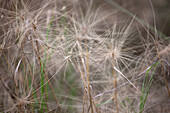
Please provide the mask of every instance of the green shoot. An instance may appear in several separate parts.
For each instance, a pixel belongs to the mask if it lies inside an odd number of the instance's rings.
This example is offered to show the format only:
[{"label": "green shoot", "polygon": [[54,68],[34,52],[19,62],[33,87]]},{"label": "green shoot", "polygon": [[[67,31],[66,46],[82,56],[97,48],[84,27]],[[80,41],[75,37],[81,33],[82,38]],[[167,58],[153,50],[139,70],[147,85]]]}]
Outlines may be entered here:
[{"label": "green shoot", "polygon": [[[148,98],[149,90],[153,81],[153,76],[158,64],[161,62],[158,62],[154,64],[147,70],[144,81],[143,80],[142,89],[141,96],[140,105],[140,109],[139,113],[142,113],[144,109],[144,106],[146,102],[147,96]],[[149,74],[150,70],[155,66],[156,66],[153,71],[150,77],[149,79]]]}]

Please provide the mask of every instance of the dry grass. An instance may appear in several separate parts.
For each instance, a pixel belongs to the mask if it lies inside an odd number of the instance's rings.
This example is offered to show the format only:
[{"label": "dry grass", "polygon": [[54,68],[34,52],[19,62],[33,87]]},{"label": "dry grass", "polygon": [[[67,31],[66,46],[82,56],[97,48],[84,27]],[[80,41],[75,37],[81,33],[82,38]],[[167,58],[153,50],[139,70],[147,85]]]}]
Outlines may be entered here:
[{"label": "dry grass", "polygon": [[[151,1],[149,2],[153,16],[150,21],[154,23],[153,25],[134,14],[126,10],[127,6],[136,3],[132,0],[129,4],[118,1],[118,6],[115,1],[111,2],[107,1],[103,2],[95,0],[74,0],[70,1],[64,0],[8,0],[10,1],[2,0],[0,3],[0,79],[0,112],[13,112],[17,113],[26,112],[30,113],[35,112],[41,113],[45,112],[60,113],[89,113],[122,113],[155,112],[168,113],[169,95],[168,97],[170,79],[169,72],[170,65],[169,60],[169,39],[162,33],[156,29],[155,16],[154,8]],[[161,103],[163,107],[158,108]],[[127,15],[126,17],[123,13]]]}]

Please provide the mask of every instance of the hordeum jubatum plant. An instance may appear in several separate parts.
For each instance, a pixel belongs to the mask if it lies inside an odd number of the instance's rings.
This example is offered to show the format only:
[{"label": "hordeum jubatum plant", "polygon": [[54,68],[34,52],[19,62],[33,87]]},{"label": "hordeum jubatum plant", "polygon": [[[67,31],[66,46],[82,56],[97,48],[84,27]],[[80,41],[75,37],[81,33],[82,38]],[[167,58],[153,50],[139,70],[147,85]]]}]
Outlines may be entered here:
[{"label": "hordeum jubatum plant", "polygon": [[[132,24],[133,22],[133,18],[124,24],[118,24],[115,21],[115,25],[111,28],[107,26],[109,24],[105,21],[107,17],[101,18],[97,18],[98,10],[100,9],[95,10],[90,6],[87,11],[83,12],[82,13],[79,5],[76,11],[72,15],[68,12],[65,13],[62,18],[63,26],[66,22],[65,28],[62,32],[64,33],[56,37],[56,46],[54,46],[56,50],[52,53],[52,58],[54,61],[58,61],[58,57],[59,55],[63,56],[65,64],[64,68],[63,80],[67,75],[67,69],[66,67],[71,65],[78,75],[75,76],[79,78],[79,92],[76,98],[79,99],[72,98],[76,105],[67,105],[67,101],[63,106],[75,107],[79,112],[89,112],[87,111],[96,112],[122,112],[129,108],[123,109],[119,102],[125,99],[124,95],[119,95],[118,89],[118,84],[121,86],[125,82],[131,85],[134,89],[132,90],[140,92],[136,86],[128,79],[132,79],[134,74],[130,70],[134,68],[138,62],[139,56],[135,55],[135,50],[130,46],[134,39],[134,35],[131,31]],[[96,25],[104,22],[107,29],[103,31]],[[106,95],[102,93],[107,91]],[[112,89],[117,89],[113,92]],[[124,88],[121,92],[125,90]],[[80,99],[82,101],[77,101]]]},{"label": "hordeum jubatum plant", "polygon": [[[1,60],[0,65],[0,69],[5,71],[0,71],[0,85],[1,89],[0,108],[0,112],[33,112],[71,113],[80,112],[85,113],[89,112],[94,113],[122,113],[129,112],[133,113],[138,112],[143,112],[147,110],[150,103],[155,103],[155,101],[145,101],[152,97],[149,93],[150,86],[152,85],[153,76],[157,65],[164,67],[165,73],[168,73],[167,68],[168,60],[162,60],[167,54],[168,49],[164,43],[156,38],[148,32],[147,36],[142,34],[142,32],[134,30],[135,26],[134,25],[136,18],[135,16],[129,17],[125,20],[117,21],[120,16],[117,18],[118,11],[114,9],[111,14],[102,15],[108,5],[108,4],[97,5],[98,1],[88,0],[75,0],[71,1],[61,0],[42,0],[44,1],[27,0],[11,1],[2,1],[0,13],[1,13],[1,28],[2,34],[0,34],[2,40],[0,40],[1,47],[0,56]],[[112,22],[107,21],[112,19]],[[159,75],[159,69],[157,73]]]}]

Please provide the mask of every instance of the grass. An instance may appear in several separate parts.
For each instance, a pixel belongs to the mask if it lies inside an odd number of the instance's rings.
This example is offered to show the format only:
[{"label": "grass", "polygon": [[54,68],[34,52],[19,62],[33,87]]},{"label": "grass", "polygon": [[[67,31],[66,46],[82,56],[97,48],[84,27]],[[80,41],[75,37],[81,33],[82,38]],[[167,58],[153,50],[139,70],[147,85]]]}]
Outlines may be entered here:
[{"label": "grass", "polygon": [[[41,76],[42,74],[41,79],[41,94],[42,104],[40,110],[41,112],[45,112],[43,111],[47,112],[47,110],[42,109],[44,108],[48,109],[48,108],[47,104],[43,105],[45,104],[43,103],[47,103],[48,96],[46,95],[47,93],[47,87],[49,86],[45,85],[44,84],[45,75],[43,71],[45,68],[46,70],[46,66],[47,60],[46,62],[47,58],[47,47],[45,47],[45,57],[43,62],[41,59],[41,65],[42,63],[41,68]],[[49,44],[47,44],[50,31],[50,29],[52,25],[53,17],[52,18],[47,29],[46,44],[47,45]],[[45,97],[43,100],[44,95]]]},{"label": "grass", "polygon": [[[130,12],[122,6],[111,0],[106,0],[99,6],[97,5],[98,1],[87,0],[77,1],[70,1],[64,2],[59,0],[39,1],[20,0],[18,1],[4,1],[0,2],[0,16],[0,31],[3,31],[0,35],[0,98],[0,111],[5,112],[25,112],[32,113],[36,112],[45,113],[51,112],[56,113],[123,113],[127,112],[136,113],[148,112],[150,105],[163,101],[161,95],[157,96],[156,102],[153,102],[152,97],[156,91],[152,89],[159,87],[163,89],[161,80],[163,78],[168,91],[168,76],[167,76],[169,64],[162,61],[170,62],[168,58],[163,57],[158,53],[169,44],[168,39],[163,33]],[[128,20],[120,18],[119,12],[115,11],[108,3],[127,15]],[[135,20],[142,24],[143,28],[138,29],[135,25]],[[158,62],[152,62],[157,58]],[[118,21],[120,19],[123,21]]]},{"label": "grass", "polygon": [[[153,81],[153,76],[158,64],[161,62],[156,62],[158,63],[154,63],[147,71],[142,85],[141,97],[140,104],[140,109],[139,113],[142,113],[144,109],[145,104],[149,93],[149,91]],[[149,77],[149,73],[154,66],[154,69],[150,76],[150,79]]]}]

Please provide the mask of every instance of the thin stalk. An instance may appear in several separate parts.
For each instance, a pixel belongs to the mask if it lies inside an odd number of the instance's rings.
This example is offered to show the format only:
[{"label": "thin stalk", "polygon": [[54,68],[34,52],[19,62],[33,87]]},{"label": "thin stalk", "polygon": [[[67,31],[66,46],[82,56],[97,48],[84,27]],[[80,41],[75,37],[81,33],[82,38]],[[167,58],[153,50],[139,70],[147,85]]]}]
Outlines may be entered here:
[{"label": "thin stalk", "polygon": [[[42,87],[41,87],[41,96],[40,96],[40,100],[42,99],[42,102],[41,102],[41,108],[40,108],[40,111],[43,111],[43,109],[42,109],[44,107],[44,102],[46,101],[44,100],[43,95],[45,96],[45,99],[46,99],[46,97],[47,96],[45,92],[46,92],[46,90],[44,85],[44,73],[43,70],[44,70],[44,64],[40,57],[39,57],[39,46],[38,46],[38,42],[36,41],[36,47],[37,47],[37,57],[38,57],[39,65],[40,66],[40,70],[41,70],[41,83],[40,83]],[[48,106],[47,109],[48,109]],[[42,98],[43,98],[43,99]],[[47,106],[47,105],[46,105]]]},{"label": "thin stalk", "polygon": [[[31,70],[31,65],[29,61],[28,62],[29,65],[28,65],[30,72],[30,77],[29,77],[31,81],[32,79],[32,82],[33,83],[29,82],[30,90],[31,88],[32,89],[30,97],[28,98],[32,98],[33,97],[34,98],[35,96],[35,100],[37,100],[36,95],[36,93],[33,94],[32,92],[34,91],[34,87],[32,85],[32,88],[31,87],[32,84],[34,85],[36,85],[35,82],[34,75],[33,77],[33,72],[31,71],[32,69]],[[31,103],[32,111],[32,113],[34,113],[35,109],[34,111],[34,105],[35,104]],[[35,101],[35,103],[36,103],[36,102]]]},{"label": "thin stalk", "polygon": [[114,68],[114,55],[112,53],[112,74],[114,79],[113,82],[115,90],[115,91],[113,99],[114,99],[115,96],[116,103],[116,107],[117,113],[119,113],[118,101],[117,94],[117,78],[114,71],[113,66]]},{"label": "thin stalk", "polygon": [[[55,101],[60,111],[60,108],[61,110],[59,103],[58,105],[58,100],[55,95],[55,93],[52,86],[46,73],[43,68],[43,73],[44,73],[47,81],[49,85],[53,95],[55,99]],[[39,66],[41,63],[41,61],[40,63],[41,59],[39,55],[38,55],[35,48],[34,49],[33,41],[31,41],[32,43],[32,48],[33,48],[35,53],[38,58]],[[36,43],[38,43],[37,40]],[[34,31],[36,30],[35,28]],[[40,67],[41,67],[41,66],[40,65]]]},{"label": "thin stalk", "polygon": [[[55,93],[51,84],[49,80],[48,76],[45,71],[44,69],[42,70],[45,75],[47,81],[49,85],[53,95],[55,99],[56,103],[60,110],[60,107],[58,103],[58,99],[56,98]],[[41,60],[40,56],[37,54],[39,56],[37,56],[39,60],[38,59],[39,63],[40,64],[42,63],[40,62]],[[36,43],[38,43],[37,40]]]},{"label": "thin stalk", "polygon": [[[12,71],[11,67],[5,54],[2,52],[3,55],[7,63],[8,67],[10,70],[11,74],[13,74]],[[12,76],[15,87],[17,96],[19,96],[18,89],[18,88],[14,79],[14,76]]]},{"label": "thin stalk", "polygon": [[[84,73],[82,73],[74,57],[75,56],[72,56],[76,66],[79,72],[82,77],[83,82],[84,86],[84,93],[83,106],[83,110],[84,108],[85,101],[87,96],[86,95],[86,89],[85,91],[86,86],[85,77]],[[88,107],[88,102],[87,104],[87,109]]]},{"label": "thin stalk", "polygon": [[87,73],[86,71],[87,75],[87,79],[88,87],[89,98],[91,110],[91,113],[93,113],[93,106],[91,94],[90,84],[89,75],[89,55],[87,45],[87,38],[85,41],[86,45],[85,43],[86,46],[85,48],[86,50],[87,65],[86,69],[87,67]]},{"label": "thin stalk", "polygon": [[83,109],[82,113],[84,113],[84,109],[86,97],[86,93],[84,89],[84,91],[83,102]]}]

